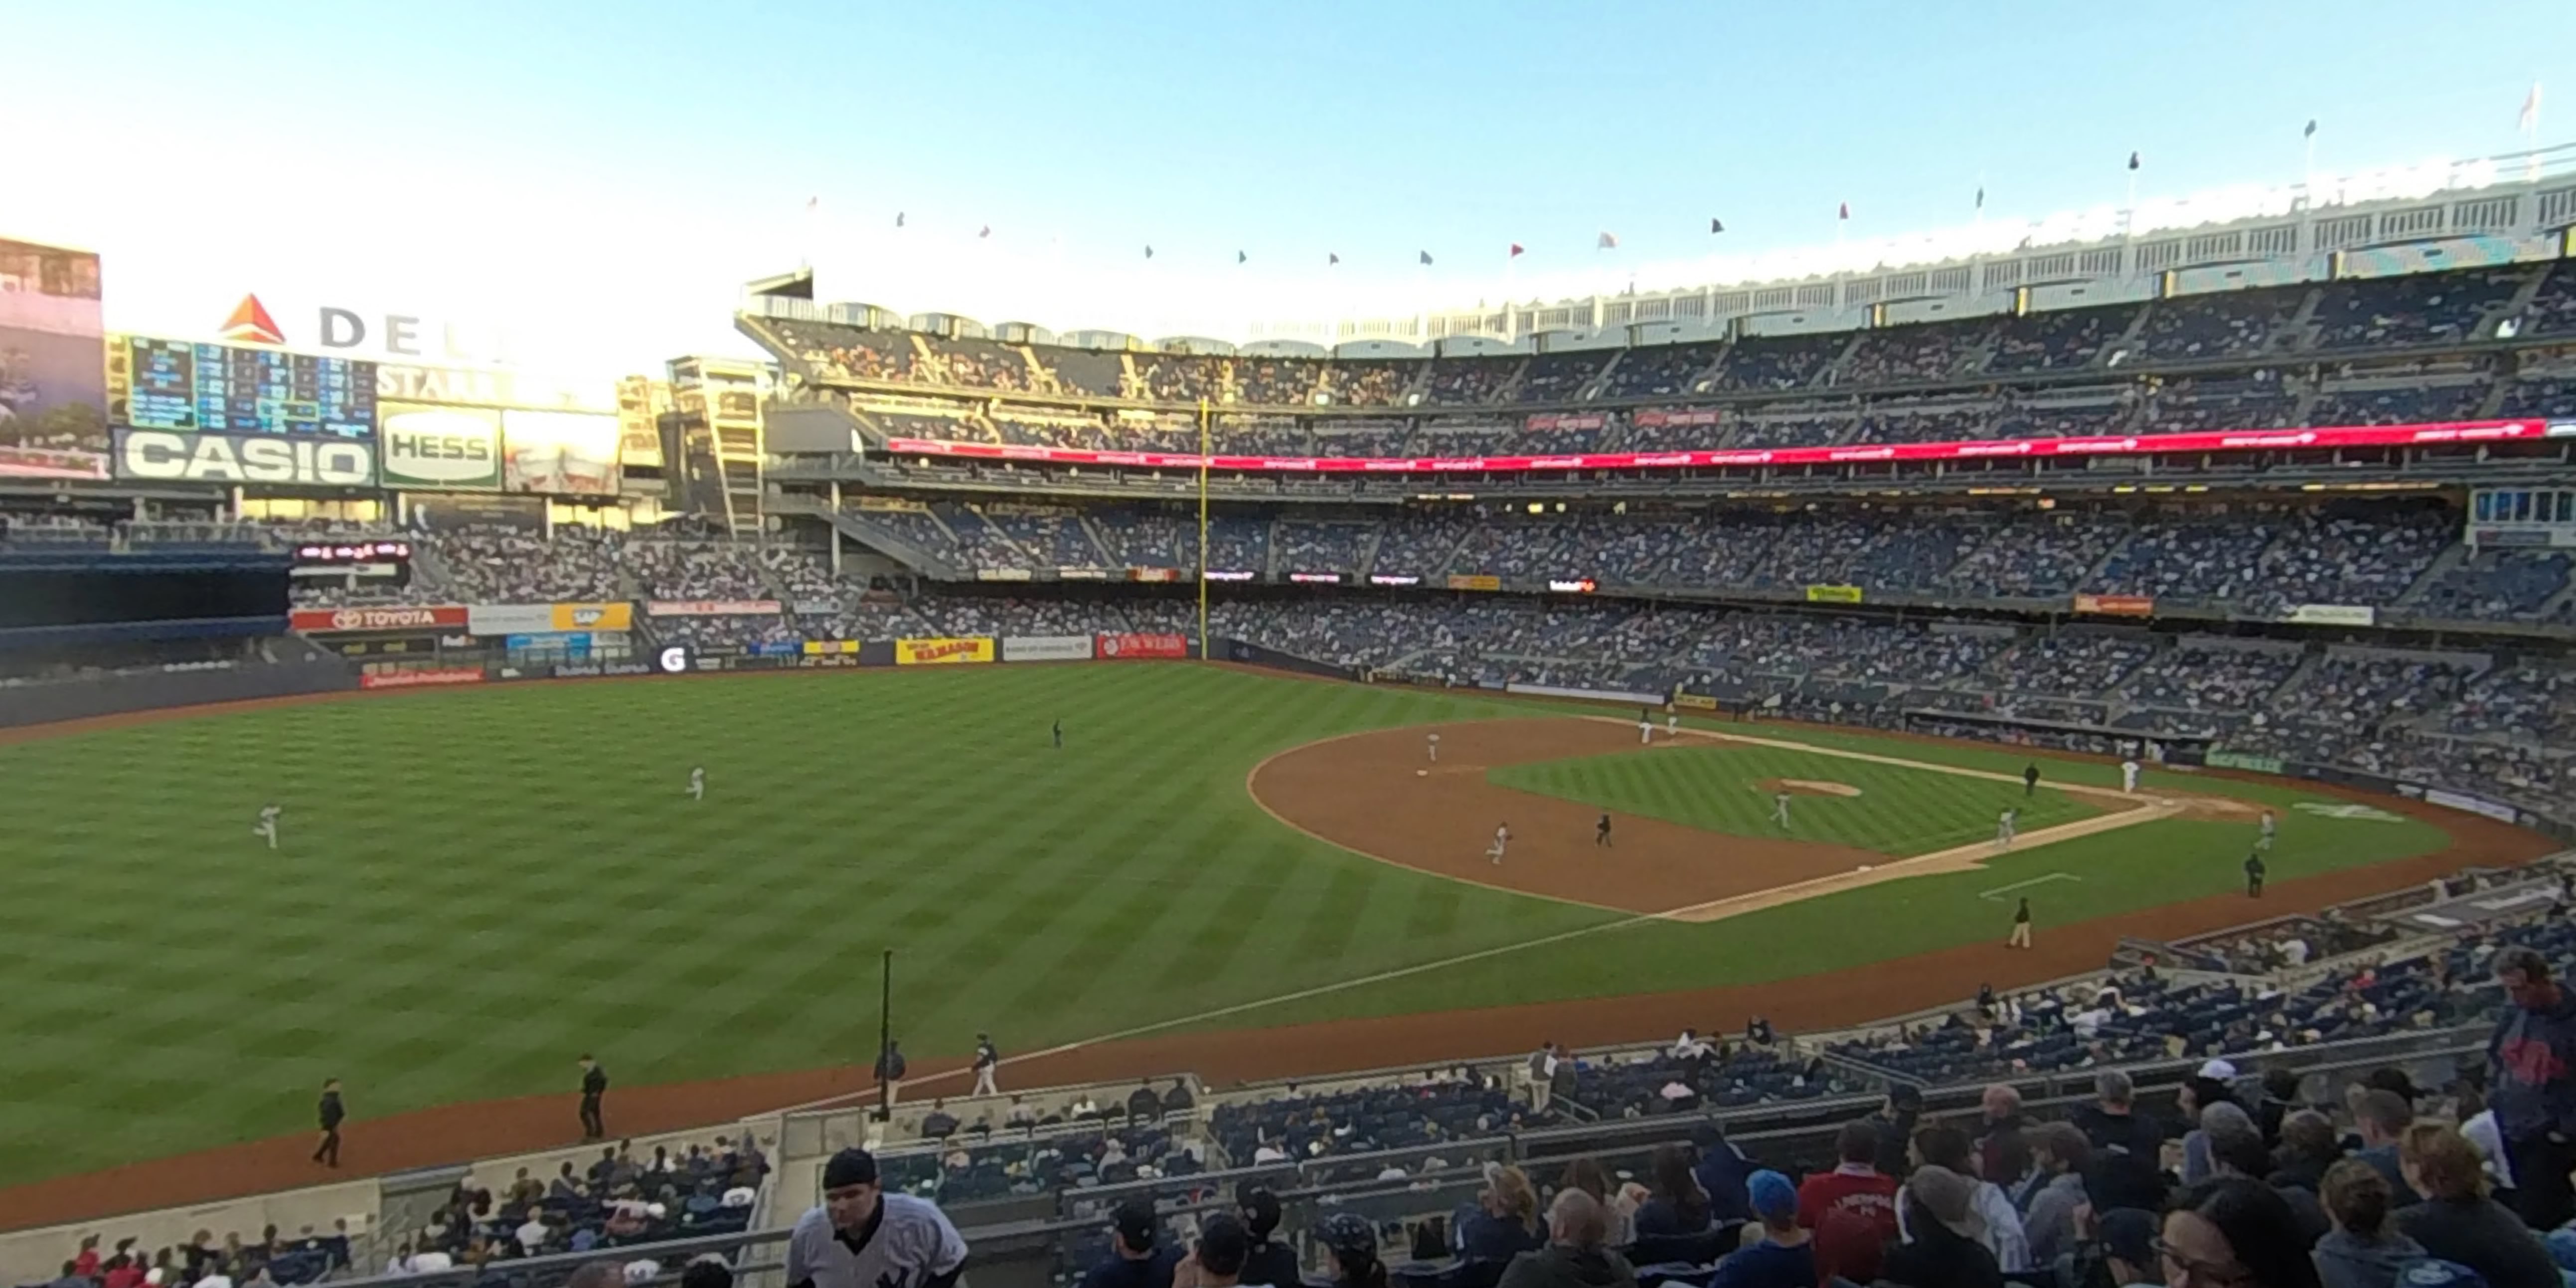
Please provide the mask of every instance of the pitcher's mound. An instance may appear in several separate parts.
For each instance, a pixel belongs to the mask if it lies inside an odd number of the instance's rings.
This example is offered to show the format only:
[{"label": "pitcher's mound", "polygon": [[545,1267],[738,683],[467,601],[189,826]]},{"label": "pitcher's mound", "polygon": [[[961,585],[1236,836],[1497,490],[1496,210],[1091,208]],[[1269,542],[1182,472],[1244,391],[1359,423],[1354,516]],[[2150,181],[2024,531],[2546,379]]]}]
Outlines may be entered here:
[{"label": "pitcher's mound", "polygon": [[1795,795],[1831,796],[1848,798],[1862,795],[1861,790],[1853,785],[1831,781],[1787,779],[1762,779],[1756,785],[1761,791],[1773,793],[1785,792]]}]

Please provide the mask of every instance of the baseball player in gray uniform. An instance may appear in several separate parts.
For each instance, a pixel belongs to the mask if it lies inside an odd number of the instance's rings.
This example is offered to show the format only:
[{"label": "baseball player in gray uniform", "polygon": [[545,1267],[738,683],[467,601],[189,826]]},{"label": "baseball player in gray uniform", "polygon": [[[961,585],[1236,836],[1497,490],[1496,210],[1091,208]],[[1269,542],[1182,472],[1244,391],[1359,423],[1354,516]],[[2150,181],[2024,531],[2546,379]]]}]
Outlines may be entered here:
[{"label": "baseball player in gray uniform", "polygon": [[784,1278],[790,1288],[953,1288],[964,1271],[969,1249],[947,1217],[929,1200],[881,1190],[876,1160],[865,1150],[846,1147],[824,1164],[821,1186],[822,1204],[808,1210],[795,1224],[786,1250]]}]

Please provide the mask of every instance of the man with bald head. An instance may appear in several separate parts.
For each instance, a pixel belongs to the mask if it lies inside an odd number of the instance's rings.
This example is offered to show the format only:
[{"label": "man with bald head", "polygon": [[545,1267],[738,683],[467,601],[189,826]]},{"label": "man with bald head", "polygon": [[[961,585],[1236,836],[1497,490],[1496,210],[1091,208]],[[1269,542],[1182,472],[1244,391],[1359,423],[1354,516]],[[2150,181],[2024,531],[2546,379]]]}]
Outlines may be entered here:
[{"label": "man with bald head", "polygon": [[1546,1248],[1518,1254],[1504,1271],[1497,1288],[1636,1288],[1635,1271],[1621,1255],[1605,1246],[1608,1232],[1608,1216],[1600,1202],[1581,1190],[1569,1187],[1560,1193],[1549,1209],[1550,1241]]}]

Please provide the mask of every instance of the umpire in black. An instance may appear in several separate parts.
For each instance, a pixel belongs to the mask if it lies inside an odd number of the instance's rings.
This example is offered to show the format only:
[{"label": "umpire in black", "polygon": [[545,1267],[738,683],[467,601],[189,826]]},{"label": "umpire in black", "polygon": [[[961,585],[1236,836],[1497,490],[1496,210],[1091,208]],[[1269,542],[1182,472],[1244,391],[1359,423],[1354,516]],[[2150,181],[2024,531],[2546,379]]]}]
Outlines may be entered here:
[{"label": "umpire in black", "polygon": [[341,1127],[346,1115],[338,1079],[332,1078],[323,1082],[317,1108],[320,1137],[312,1159],[334,1169],[340,1165]]},{"label": "umpire in black", "polygon": [[2025,794],[2026,798],[2034,796],[2036,786],[2040,779],[2041,773],[2035,762],[2027,763],[2022,773],[2022,779],[2025,784]]},{"label": "umpire in black", "polygon": [[602,1102],[610,1081],[604,1069],[589,1053],[580,1057],[579,1064],[583,1071],[580,1087],[579,1113],[585,1139],[601,1139],[605,1136]]}]

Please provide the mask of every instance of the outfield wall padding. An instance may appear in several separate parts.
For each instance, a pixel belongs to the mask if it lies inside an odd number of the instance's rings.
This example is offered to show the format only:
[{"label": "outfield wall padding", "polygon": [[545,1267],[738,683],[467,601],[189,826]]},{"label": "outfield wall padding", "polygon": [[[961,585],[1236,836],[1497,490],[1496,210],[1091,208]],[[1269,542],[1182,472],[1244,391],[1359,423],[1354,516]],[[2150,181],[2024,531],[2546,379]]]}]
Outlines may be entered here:
[{"label": "outfield wall padding", "polygon": [[345,691],[357,687],[356,669],[336,659],[320,658],[292,663],[244,665],[221,669],[193,669],[119,673],[18,686],[0,686],[0,727],[19,727],[157,709]]}]

